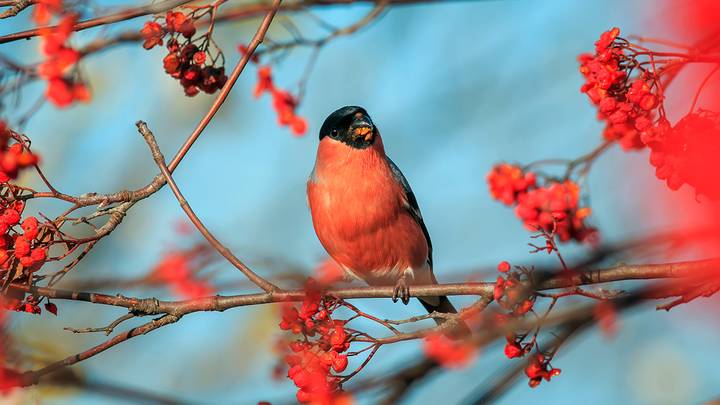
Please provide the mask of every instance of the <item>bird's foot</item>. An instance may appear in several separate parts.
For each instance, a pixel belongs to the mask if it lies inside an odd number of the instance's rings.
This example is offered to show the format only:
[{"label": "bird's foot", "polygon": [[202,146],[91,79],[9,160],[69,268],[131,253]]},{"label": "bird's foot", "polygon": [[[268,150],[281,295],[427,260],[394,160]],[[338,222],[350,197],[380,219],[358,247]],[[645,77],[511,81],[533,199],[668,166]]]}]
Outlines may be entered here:
[{"label": "bird's foot", "polygon": [[408,284],[404,276],[399,278],[395,285],[393,290],[393,294],[392,298],[393,302],[397,302],[398,298],[400,299],[403,304],[408,305],[410,298],[410,292]]}]

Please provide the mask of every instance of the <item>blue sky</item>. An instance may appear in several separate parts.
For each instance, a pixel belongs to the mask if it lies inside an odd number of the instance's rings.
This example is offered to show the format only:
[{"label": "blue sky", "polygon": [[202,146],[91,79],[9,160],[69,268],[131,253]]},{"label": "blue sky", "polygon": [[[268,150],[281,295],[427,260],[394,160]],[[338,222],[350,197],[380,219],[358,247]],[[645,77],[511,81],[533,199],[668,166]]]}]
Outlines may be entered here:
[{"label": "blue sky", "polygon": [[[174,174],[186,197],[206,224],[242,258],[274,257],[310,268],[325,257],[313,232],[305,201],[305,180],[313,165],[319,127],[326,115],[341,105],[364,105],[381,130],[387,151],[412,184],[433,240],[437,278],[456,281],[466,269],[491,267],[502,259],[521,264],[551,260],[527,254],[528,235],[511,210],[489,199],[484,176],[497,160],[525,162],[547,158],[574,158],[599,143],[601,127],[583,93],[575,56],[589,49],[602,31],[617,25],[625,32],[663,36],[665,27],[656,25],[659,1],[514,1],[454,2],[393,8],[377,22],[353,36],[335,40],[324,48],[308,82],[306,97],[298,112],[309,120],[309,134],[301,139],[276,126],[269,99],[253,100],[254,68],[249,66],[218,115]],[[152,127],[166,156],[173,154],[207,109],[212,97],[184,98],[179,84],[162,72],[162,50],[145,51],[134,45],[114,48],[84,65],[94,92],[93,104],[60,111],[46,105],[25,129],[44,158],[44,167],[61,190],[69,193],[106,192],[144,185],[157,171],[133,123],[142,118]],[[720,380],[714,359],[704,348],[715,340],[718,322],[704,300],[666,313],[655,313],[650,306],[622,317],[619,334],[610,341],[593,330],[563,349],[554,363],[564,374],[532,391],[521,381],[499,402],[510,404],[526,401],[560,404],[589,403],[696,403],[716,395]],[[275,358],[269,353],[277,319],[269,307],[190,315],[177,324],[129,342],[85,362],[83,372],[96,379],[208,403],[249,403],[293,397],[294,389],[289,380],[269,380]],[[664,187],[654,180],[645,153],[624,154],[616,148],[600,159],[589,179],[592,220],[608,242],[672,227],[679,219],[658,211],[647,197]],[[167,247],[180,242],[173,226],[184,215],[167,189],[135,207],[124,223],[89,256],[73,277],[136,276],[145,273]],[[100,342],[103,336],[68,334],[60,328],[100,325],[121,313],[82,304],[61,303],[57,320],[16,317],[15,331],[29,339],[52,336],[52,359]],[[498,346],[491,346],[469,368],[429,379],[407,399],[406,403],[459,403],[502,364],[509,364]],[[416,342],[381,349],[367,373],[388,371],[422,355]],[[250,39],[256,22],[218,27],[217,33],[231,64],[238,58],[235,46]],[[300,49],[275,66],[277,84],[294,89],[310,53]],[[416,303],[405,308],[385,300],[366,300],[357,304],[384,317],[402,317],[422,310]],[[337,25],[348,24],[370,10],[366,5],[321,10],[317,14]],[[96,403],[96,396],[32,391],[28,398],[45,398],[48,403]],[[1,52],[22,60],[38,58],[34,45],[14,44],[0,47]],[[228,265],[216,266],[225,280],[240,280],[241,276]],[[26,22],[22,18],[0,26],[0,34],[16,30]],[[569,245],[565,251],[568,256],[583,255],[587,248]],[[297,20],[302,30],[317,34],[309,18]],[[57,204],[43,203],[31,208],[57,213]],[[282,38],[284,30],[275,25],[270,38]],[[270,276],[273,269],[258,263],[257,271]],[[79,36],[84,41],[98,34],[96,30]],[[688,198],[690,193],[680,192],[673,198]],[[140,20],[122,26],[139,28]],[[641,219],[637,212],[651,213]]]}]

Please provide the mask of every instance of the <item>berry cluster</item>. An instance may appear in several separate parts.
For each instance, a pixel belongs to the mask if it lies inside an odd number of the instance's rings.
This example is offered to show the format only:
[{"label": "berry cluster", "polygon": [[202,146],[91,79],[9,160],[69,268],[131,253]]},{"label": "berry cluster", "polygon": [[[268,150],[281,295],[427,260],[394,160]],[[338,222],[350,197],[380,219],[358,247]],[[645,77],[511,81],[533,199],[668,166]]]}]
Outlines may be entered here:
[{"label": "berry cluster", "polygon": [[[4,123],[0,121],[0,181],[3,185],[7,198],[0,198],[0,280],[22,282],[30,279],[33,273],[39,270],[47,260],[49,243],[46,230],[33,215],[22,219],[25,203],[17,199],[16,191],[19,189],[8,181],[16,178],[21,169],[34,165],[38,162],[38,157],[25,147],[25,140],[18,134],[8,128]],[[39,314],[41,310],[39,305],[43,298],[38,299],[32,296],[7,297],[2,303],[5,308],[19,311]],[[47,302],[46,309],[50,312],[56,314],[57,310],[54,304]],[[10,140],[15,141],[10,146]],[[12,280],[6,279],[12,276]]]},{"label": "berry cluster", "polygon": [[197,277],[198,271],[202,268],[206,266],[208,257],[212,252],[209,245],[203,243],[186,250],[177,250],[166,253],[150,274],[149,279],[168,286],[177,296],[188,299],[210,296],[216,293],[214,289],[207,281]]},{"label": "berry cluster", "polygon": [[495,165],[487,176],[491,196],[495,199],[509,206],[516,203],[518,195],[525,193],[531,187],[535,187],[536,179],[535,174],[531,172],[524,173],[520,167],[505,163]]},{"label": "berry cluster", "polygon": [[516,358],[524,356],[531,351],[535,342],[523,343],[525,339],[526,335],[518,335],[511,333],[506,336],[506,345],[504,349],[504,354],[510,359]]},{"label": "berry cluster", "polygon": [[[257,99],[265,93],[270,93],[273,101],[272,105],[276,112],[278,125],[283,126],[288,126],[295,136],[301,136],[305,134],[307,130],[307,121],[295,113],[298,106],[299,100],[288,91],[279,88],[274,84],[271,66],[267,65],[258,66],[258,81],[254,90],[254,95]],[[247,47],[241,44],[238,49],[242,55],[247,54]],[[253,55],[252,61],[258,65],[259,59]]]},{"label": "berry cluster", "polygon": [[535,231],[542,229],[548,232],[555,232],[561,241],[565,242],[571,240],[582,242],[586,240],[597,231],[585,224],[585,218],[591,213],[591,209],[587,207],[580,207],[580,189],[574,182],[570,181],[559,182],[551,181],[541,187],[536,184],[536,175],[531,172],[523,172],[521,167],[502,163],[493,167],[487,178],[491,194],[496,199],[507,205],[515,205],[515,213],[524,223],[528,230]]},{"label": "berry cluster", "polygon": [[517,205],[515,209],[516,214],[524,223],[528,230],[535,231],[542,229],[548,232],[554,232],[563,243],[572,240],[582,242],[587,240],[597,231],[585,224],[585,218],[590,215],[591,211],[590,207],[579,207],[579,200],[580,190],[578,185],[570,180],[562,183],[553,182],[543,187],[539,187],[519,196]]},{"label": "berry cluster", "polygon": [[[41,314],[41,310],[40,305],[43,298],[30,295],[23,298],[25,299],[13,298],[7,298],[1,302],[3,309],[12,310],[19,312],[24,312],[34,314]],[[46,310],[56,316],[57,316],[57,306],[49,301],[44,304]]]},{"label": "berry cluster", "polygon": [[0,183],[5,183],[16,178],[20,170],[37,164],[39,160],[38,156],[31,152],[20,143],[16,142],[11,145],[9,143],[11,139],[18,140],[20,136],[8,128],[4,122],[0,121]]},{"label": "berry cluster", "polygon": [[306,296],[299,307],[288,303],[283,306],[282,319],[279,325],[281,329],[287,330],[296,335],[302,336],[302,340],[293,341],[289,345],[291,353],[284,357],[289,368],[287,376],[293,381],[298,388],[296,397],[300,403],[327,404],[337,403],[339,398],[346,398],[340,387],[340,377],[335,374],[344,371],[348,364],[348,357],[343,353],[349,349],[351,336],[345,328],[345,321],[332,319],[333,311],[340,307],[338,301],[324,297],[317,283],[310,278],[305,286]]},{"label": "berry cluster", "polygon": [[79,52],[67,43],[74,30],[74,26],[77,21],[77,14],[66,14],[61,16],[59,23],[53,28],[42,28],[40,32],[42,45],[42,52],[46,58],[37,68],[38,75],[48,83],[46,97],[58,107],[67,107],[75,101],[86,102],[90,100],[91,96],[87,87],[79,78],[77,68],[68,74],[70,69],[76,66],[81,56]]},{"label": "berry cluster", "polygon": [[[497,267],[500,274],[496,280],[493,297],[500,307],[509,312],[496,314],[496,320],[499,327],[501,327],[510,320],[523,316],[533,310],[537,295],[528,295],[527,288],[524,288],[530,278],[530,270],[517,266],[513,268],[507,261],[501,261]],[[523,357],[528,354],[535,348],[537,352],[530,359],[525,371],[529,379],[530,388],[537,386],[544,377],[548,382],[551,377],[559,375],[561,370],[552,368],[548,369],[550,359],[541,354],[537,341],[538,328],[534,334],[527,333],[523,334],[511,333],[506,334],[506,344],[504,348],[504,354],[510,359]]]},{"label": "berry cluster", "polygon": [[583,54],[579,56],[580,70],[586,80],[581,89],[598,108],[598,117],[606,122],[607,126],[603,134],[607,141],[618,141],[624,150],[642,149],[645,145],[640,138],[653,128],[654,113],[662,99],[656,94],[654,73],[643,68],[629,49],[631,44],[619,37],[620,31],[617,27],[602,34],[599,40],[595,42],[595,54]]},{"label": "berry cluster", "polygon": [[[19,261],[24,268],[30,269],[29,272],[34,272],[44,263],[47,256],[47,250],[38,239],[39,234],[38,221],[35,217],[29,216],[22,222],[21,226],[23,233],[15,236],[13,241],[14,255]],[[0,230],[7,232],[10,228],[18,223],[20,215],[17,209],[18,204],[14,204],[13,208],[6,208],[2,213],[0,220]],[[5,263],[8,257],[10,256],[6,250],[0,250],[0,266]],[[9,248],[9,241],[5,239],[0,242],[0,249],[5,249]]]},{"label": "berry cluster", "polygon": [[535,296],[525,297],[526,293],[522,287],[521,289],[523,277],[528,275],[524,268],[518,268],[513,270],[508,262],[504,261],[498,265],[498,270],[501,274],[497,277],[493,293],[493,299],[504,309],[510,311],[509,315],[516,316],[521,316],[532,310],[535,300]]},{"label": "berry cluster", "polygon": [[472,343],[462,340],[454,340],[439,333],[434,333],[425,337],[423,346],[426,356],[436,361],[444,367],[449,368],[461,368],[467,366],[471,360],[475,357],[476,352],[476,348]]},{"label": "berry cluster", "polygon": [[688,114],[671,127],[662,108],[663,98],[659,83],[659,74],[667,70],[655,69],[655,65],[660,62],[653,58],[654,52],[619,37],[620,30],[615,28],[603,33],[595,45],[595,53],[580,55],[580,71],[586,79],[581,89],[599,109],[599,118],[605,120],[607,125],[603,136],[609,141],[618,141],[625,150],[647,148],[651,149],[650,162],[656,169],[656,177],[665,181],[671,190],[678,190],[684,183],[693,187],[697,195],[704,195],[712,199],[720,199],[720,184],[713,178],[718,169],[715,157],[720,153],[720,119],[719,114],[701,110]]},{"label": "berry cluster", "polygon": [[222,88],[227,81],[222,53],[216,48],[208,33],[194,39],[196,32],[195,22],[196,18],[195,11],[188,14],[176,11],[168,11],[165,17],[165,26],[155,21],[146,22],[141,31],[144,40],[143,47],[148,50],[157,45],[163,45],[164,39],[168,36],[166,46],[169,53],[163,60],[164,69],[170,76],[180,81],[186,95],[190,97],[197,95],[201,91],[211,95]]},{"label": "berry cluster", "polygon": [[666,181],[668,187],[672,190],[678,190],[683,184],[687,184],[695,189],[696,194],[701,194],[713,199],[720,199],[720,184],[717,180],[717,174],[720,170],[720,163],[717,159],[720,154],[720,114],[707,111],[701,111],[684,116],[673,128],[665,120],[661,120],[657,129],[643,139],[650,149],[650,164],[656,168],[656,175],[658,179]]},{"label": "berry cluster", "polygon": [[[11,203],[0,202],[0,253],[0,271],[7,272],[19,268],[22,274],[29,275],[37,271],[45,262],[47,258],[47,247],[41,236],[41,228],[36,217],[30,216],[21,222],[21,215],[25,205],[20,201],[15,201]],[[23,233],[21,233],[15,229],[19,225]]]}]

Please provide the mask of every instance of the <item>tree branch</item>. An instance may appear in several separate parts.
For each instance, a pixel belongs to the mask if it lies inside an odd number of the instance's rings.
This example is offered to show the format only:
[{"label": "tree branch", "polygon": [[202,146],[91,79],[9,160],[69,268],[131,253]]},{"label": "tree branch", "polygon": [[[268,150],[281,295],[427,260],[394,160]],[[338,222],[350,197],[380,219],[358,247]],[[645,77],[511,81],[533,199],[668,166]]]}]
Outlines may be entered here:
[{"label": "tree branch", "polygon": [[[200,232],[214,248],[234,266],[240,270],[246,277],[266,292],[271,292],[279,290],[278,287],[255,273],[238,258],[212,234],[202,222],[192,209],[187,201],[182,194],[173,178],[162,154],[152,133],[144,121],[137,121],[138,129],[148,144],[153,157],[183,210],[192,222]],[[229,90],[232,84],[230,83],[225,87]],[[276,0],[275,3],[279,4],[280,0]],[[268,25],[270,20],[267,20]]]},{"label": "tree branch", "polygon": [[0,6],[5,7],[11,7],[0,14],[0,19],[4,19],[16,16],[18,14],[25,9],[32,5],[36,3],[36,0],[14,0],[7,2],[1,2]]},{"label": "tree branch", "polygon": [[[76,23],[73,28],[74,31],[79,31],[95,27],[116,23],[151,14],[163,12],[195,0],[167,0],[161,2],[139,7],[127,9],[116,13],[87,20]],[[51,28],[56,28],[56,26],[47,26],[34,29],[18,32],[11,34],[0,36],[0,44],[16,41],[22,39],[28,39],[40,35],[42,31]]]},{"label": "tree branch", "polygon": [[[184,315],[200,311],[222,311],[235,307],[287,301],[299,301],[305,299],[305,290],[284,290],[233,296],[217,296],[181,301],[161,301],[154,298],[142,299],[93,293],[68,291],[22,285],[11,284],[10,289],[50,298],[75,300],[124,307],[136,315],[163,315],[157,319],[117,335],[109,340],[82,352],[38,370],[23,373],[22,385],[36,384],[42,376],[82,361],[134,337],[178,321]],[[697,280],[702,278],[715,279],[720,259],[662,264],[636,265],[622,265],[611,268],[581,273],[577,276],[557,275],[544,281],[537,286],[537,290],[564,288],[585,284],[592,284],[628,280],[675,278],[687,278]],[[484,331],[471,339],[478,345],[484,344],[514,328],[538,324],[555,326],[592,317],[594,306],[584,306],[578,310],[570,311],[548,318],[530,321],[524,320],[509,323],[492,331]],[[486,298],[479,303],[488,303],[493,293],[494,283],[480,283],[452,284],[411,287],[411,293],[416,296],[461,295],[476,295]],[[393,286],[333,289],[325,291],[326,295],[344,299],[357,298],[390,298],[393,293]],[[619,308],[628,308],[655,296],[656,292],[664,290],[667,286],[655,285],[629,295],[611,300]],[[421,330],[413,333],[396,335],[386,342],[377,340],[381,344],[421,337],[428,330]]]},{"label": "tree branch", "polygon": [[[80,292],[16,284],[11,284],[9,288],[54,299],[73,300],[127,308],[131,311],[146,315],[171,314],[179,316],[194,312],[207,311],[223,311],[231,308],[279,302],[302,301],[305,296],[305,290],[281,290],[263,293],[208,297],[179,301],[162,301],[155,298],[137,298],[88,292]],[[560,274],[551,277],[536,285],[536,291],[541,291],[579,286],[631,280],[672,279],[713,279],[720,270],[720,259],[703,260],[661,264],[631,265],[621,265],[604,269],[579,272],[571,276]],[[410,291],[413,296],[455,296],[459,295],[492,296],[495,285],[493,282],[474,282],[470,283],[455,283],[411,286]],[[369,287],[337,288],[325,290],[326,295],[342,299],[371,298],[391,298],[393,293],[393,286],[373,286]]]},{"label": "tree branch", "polygon": [[[147,15],[163,12],[196,0],[167,0],[162,2],[129,9],[119,12],[79,22],[74,26],[74,30],[78,31],[128,20]],[[219,15],[215,20],[219,22],[232,19],[250,17],[263,14],[273,10],[273,6],[263,3],[258,3],[240,6],[230,12]],[[344,5],[355,3],[376,3],[376,0],[306,0],[287,4],[278,9],[282,11],[295,11],[314,6],[321,6]],[[12,42],[23,39],[28,39],[38,36],[43,29],[55,27],[42,27],[0,36],[0,44]],[[406,5],[410,4],[440,2],[437,0],[387,0],[388,4]],[[142,37],[138,34],[131,40],[138,40]],[[468,0],[452,0],[457,1],[470,1]]]}]

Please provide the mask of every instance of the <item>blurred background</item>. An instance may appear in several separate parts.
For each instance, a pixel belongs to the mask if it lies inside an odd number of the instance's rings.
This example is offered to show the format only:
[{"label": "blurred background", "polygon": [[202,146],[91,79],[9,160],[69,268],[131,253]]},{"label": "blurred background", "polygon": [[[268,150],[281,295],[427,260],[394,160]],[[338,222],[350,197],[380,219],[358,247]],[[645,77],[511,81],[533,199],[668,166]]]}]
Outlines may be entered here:
[{"label": "blurred background", "polygon": [[[576,158],[600,143],[602,127],[585,95],[579,92],[578,53],[591,51],[600,33],[616,25],[625,33],[692,41],[661,22],[678,4],[659,0],[513,1],[450,1],[390,8],[379,20],[352,36],[339,38],[323,48],[309,77],[299,113],[309,121],[308,135],[299,138],[277,125],[269,96],[253,99],[256,66],[248,66],[223,107],[174,174],[190,204],[213,232],[262,275],[270,277],[290,271],[310,273],[326,256],[313,231],[305,199],[305,182],[314,162],[319,127],[330,112],[343,105],[364,105],[382,132],[386,150],[412,184],[433,241],[437,278],[443,282],[493,278],[494,266],[503,259],[515,264],[554,264],[554,257],[528,254],[529,234],[509,209],[490,198],[484,176],[499,161],[527,163],[546,158]],[[94,95],[91,103],[60,111],[47,104],[22,128],[43,160],[43,168],[57,187],[65,193],[108,192],[145,185],[158,172],[134,124],[139,118],[148,122],[167,157],[175,152],[208,108],[213,96],[185,97],[179,84],[162,71],[162,49],[144,50],[136,43],[117,47],[87,59],[82,65]],[[563,348],[552,364],[564,370],[562,375],[531,390],[522,378],[498,403],[604,403],[677,404],[700,403],[720,394],[715,345],[719,324],[715,299],[702,299],[666,312],[655,312],[652,303],[623,316],[613,340],[592,329]],[[277,307],[268,305],[189,315],[176,324],[132,340],[88,360],[74,368],[89,380],[199,403],[293,402],[295,388],[287,378],[272,379],[277,359],[273,349],[278,320]],[[600,229],[603,244],[660,233],[691,221],[690,217],[666,209],[675,200],[693,199],[691,190],[670,193],[655,177],[644,153],[625,153],[615,147],[595,164],[586,186],[586,198],[593,208],[591,223]],[[200,237],[177,232],[185,217],[169,189],[165,189],[135,207],[114,234],[103,240],[65,281],[64,286],[93,279],[136,278],[148,273],[168,249],[190,245]],[[123,314],[120,309],[60,301],[58,317],[14,314],[10,320],[19,351],[46,361],[61,358],[101,342],[105,335],[75,335],[61,328],[100,326]],[[485,349],[468,368],[436,374],[412,390],[406,404],[460,403],[508,363],[499,344]],[[65,388],[38,387],[14,393],[0,403],[124,404],[130,400]],[[417,341],[383,347],[363,374],[382,375],[424,355]],[[217,26],[216,37],[231,67],[238,58],[237,44],[249,42],[259,20]],[[312,51],[299,48],[274,64],[275,83],[294,92]],[[352,303],[383,318],[402,318],[422,312],[420,304],[394,305],[388,300],[357,300]],[[220,260],[209,269],[224,295],[246,291],[241,274]],[[339,27],[365,16],[372,5],[318,8],[317,15]],[[1,45],[0,53],[28,62],[38,60],[37,40]],[[77,44],[142,25],[142,18],[76,35]],[[0,35],[30,27],[28,13],[1,23]],[[44,88],[36,83],[10,111],[27,111]],[[110,292],[173,299],[172,291],[124,288]],[[57,216],[65,205],[34,201],[28,210]],[[307,16],[292,19],[308,37],[319,36],[317,24]],[[566,245],[562,253],[572,259],[588,254],[589,246]],[[270,39],[288,39],[279,17],[269,32]],[[692,252],[671,252],[647,260],[671,260],[693,257]],[[360,403],[374,403],[373,392],[359,397]],[[40,187],[32,173],[24,181]]]}]

